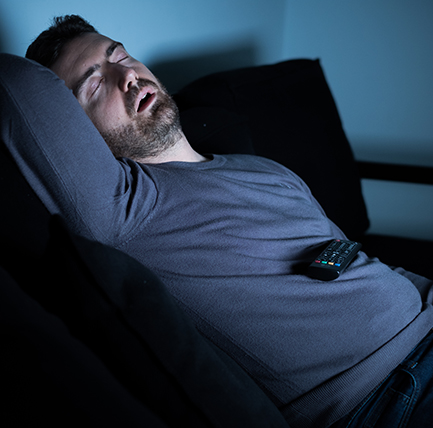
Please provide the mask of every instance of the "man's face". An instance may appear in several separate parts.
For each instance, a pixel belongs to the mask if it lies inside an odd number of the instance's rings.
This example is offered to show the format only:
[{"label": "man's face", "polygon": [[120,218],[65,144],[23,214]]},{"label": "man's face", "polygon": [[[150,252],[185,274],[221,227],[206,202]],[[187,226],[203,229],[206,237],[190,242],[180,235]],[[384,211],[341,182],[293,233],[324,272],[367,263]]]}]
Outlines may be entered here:
[{"label": "man's face", "polygon": [[59,58],[51,68],[66,84],[72,91],[85,111],[101,134],[116,157],[123,156],[138,160],[157,155],[175,144],[180,137],[181,132],[177,107],[165,89],[156,78],[144,65],[128,55],[123,45],[99,34],[88,33],[74,39],[65,45]]}]

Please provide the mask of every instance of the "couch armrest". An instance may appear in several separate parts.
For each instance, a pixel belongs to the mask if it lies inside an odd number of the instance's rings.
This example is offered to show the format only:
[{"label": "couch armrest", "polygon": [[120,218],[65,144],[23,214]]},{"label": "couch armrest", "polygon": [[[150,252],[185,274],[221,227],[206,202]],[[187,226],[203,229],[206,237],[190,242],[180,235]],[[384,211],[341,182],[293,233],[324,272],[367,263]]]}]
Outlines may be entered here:
[{"label": "couch armrest", "polygon": [[[362,238],[363,250],[371,257],[376,256],[383,262],[392,266],[400,266],[410,271],[428,278],[433,278],[433,267],[430,260],[433,249],[433,241],[376,234],[367,233]],[[357,161],[358,170],[361,178],[399,182],[433,185],[433,167],[423,166],[412,166],[408,165],[363,161]]]},{"label": "couch armrest", "polygon": [[361,178],[405,182],[410,183],[433,184],[433,167],[425,166],[416,166],[397,164],[392,164],[376,162],[362,161],[357,161],[358,170]]}]

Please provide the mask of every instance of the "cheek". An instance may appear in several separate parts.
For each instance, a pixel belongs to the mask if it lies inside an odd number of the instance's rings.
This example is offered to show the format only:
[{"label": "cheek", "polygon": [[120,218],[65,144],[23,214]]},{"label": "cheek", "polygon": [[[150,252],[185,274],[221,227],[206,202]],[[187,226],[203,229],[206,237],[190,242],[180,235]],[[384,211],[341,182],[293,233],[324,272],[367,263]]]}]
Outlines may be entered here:
[{"label": "cheek", "polygon": [[89,108],[85,109],[87,114],[97,129],[101,132],[105,132],[116,128],[126,123],[128,119],[123,105],[119,105],[116,103],[108,101],[93,108]]}]

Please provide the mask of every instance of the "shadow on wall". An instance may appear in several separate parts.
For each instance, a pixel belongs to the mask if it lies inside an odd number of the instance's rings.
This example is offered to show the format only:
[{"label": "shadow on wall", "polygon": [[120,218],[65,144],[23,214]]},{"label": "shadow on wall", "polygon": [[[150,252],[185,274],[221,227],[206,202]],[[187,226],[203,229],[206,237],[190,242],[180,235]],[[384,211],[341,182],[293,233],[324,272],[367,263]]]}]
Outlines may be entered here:
[{"label": "shadow on wall", "polygon": [[[6,52],[5,34],[5,30],[4,26],[2,22],[0,22],[0,52]],[[1,13],[0,15],[1,17]]]},{"label": "shadow on wall", "polygon": [[153,73],[166,87],[170,93],[174,93],[187,84],[200,77],[217,72],[236,68],[249,67],[257,64],[257,59],[256,48],[252,45],[243,45],[228,50],[197,54],[174,59],[162,60],[146,64]]}]

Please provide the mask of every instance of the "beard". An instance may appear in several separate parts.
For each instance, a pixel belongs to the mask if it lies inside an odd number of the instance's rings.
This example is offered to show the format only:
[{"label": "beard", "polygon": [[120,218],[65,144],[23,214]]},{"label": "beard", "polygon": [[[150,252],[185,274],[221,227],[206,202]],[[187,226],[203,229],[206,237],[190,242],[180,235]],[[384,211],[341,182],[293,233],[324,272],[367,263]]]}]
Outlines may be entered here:
[{"label": "beard", "polygon": [[[182,131],[180,121],[179,111],[174,101],[168,93],[164,86],[145,79],[139,79],[136,86],[132,87],[127,93],[126,106],[128,116],[133,119],[131,123],[106,131],[99,131],[115,157],[124,157],[136,160],[140,160],[151,157],[155,157],[167,150],[175,145],[182,135]],[[140,91],[145,86],[151,86],[158,90],[158,96],[147,115],[138,115],[135,109],[135,102]]]}]

